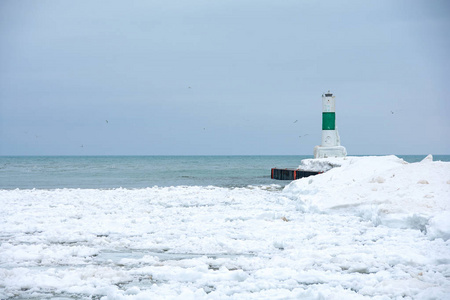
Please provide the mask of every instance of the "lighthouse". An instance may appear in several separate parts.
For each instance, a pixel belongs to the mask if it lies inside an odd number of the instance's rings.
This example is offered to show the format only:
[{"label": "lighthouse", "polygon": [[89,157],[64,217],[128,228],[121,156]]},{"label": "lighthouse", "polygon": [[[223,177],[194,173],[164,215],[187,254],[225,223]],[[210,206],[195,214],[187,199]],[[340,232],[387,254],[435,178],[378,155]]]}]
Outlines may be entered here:
[{"label": "lighthouse", "polygon": [[322,140],[321,145],[314,148],[314,158],[339,157],[345,157],[347,154],[345,147],[340,145],[340,139],[336,124],[335,103],[335,96],[329,91],[322,95]]}]

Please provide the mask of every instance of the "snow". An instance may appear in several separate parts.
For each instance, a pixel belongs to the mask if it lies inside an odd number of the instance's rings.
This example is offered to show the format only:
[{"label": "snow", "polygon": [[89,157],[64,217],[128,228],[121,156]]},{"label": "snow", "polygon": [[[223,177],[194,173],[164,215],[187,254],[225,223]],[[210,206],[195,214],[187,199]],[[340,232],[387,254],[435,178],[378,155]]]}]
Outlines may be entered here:
[{"label": "snow", "polygon": [[[331,169],[327,172],[318,176],[303,179],[293,182],[285,190],[298,200],[299,208],[303,211],[318,211],[328,213],[348,213],[360,216],[371,221],[375,224],[383,224],[392,227],[413,228],[425,231],[429,222],[428,228],[433,231],[433,238],[447,238],[450,231],[450,223],[444,221],[445,217],[440,216],[441,211],[450,211],[450,163],[437,161],[433,163],[431,154],[421,162],[409,164],[395,156],[367,157],[351,157],[327,159],[305,160],[299,168],[321,169],[319,168]],[[432,220],[439,217],[437,224]]]},{"label": "snow", "polygon": [[128,299],[448,299],[450,295],[450,163],[434,161],[429,157],[422,162],[409,164],[394,156],[378,157],[351,157],[302,161],[301,168],[330,169],[325,173],[293,182],[283,189],[276,185],[235,188],[184,186],[137,189],[110,189],[0,190],[0,298],[61,299],[77,298]]}]

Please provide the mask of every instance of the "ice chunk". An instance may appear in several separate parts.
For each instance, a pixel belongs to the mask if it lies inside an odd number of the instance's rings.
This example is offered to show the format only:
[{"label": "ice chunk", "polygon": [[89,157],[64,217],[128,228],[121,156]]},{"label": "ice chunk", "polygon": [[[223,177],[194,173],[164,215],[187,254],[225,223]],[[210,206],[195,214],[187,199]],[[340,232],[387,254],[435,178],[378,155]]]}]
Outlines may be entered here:
[{"label": "ice chunk", "polygon": [[450,211],[445,211],[435,215],[435,216],[430,219],[427,228],[427,234],[431,239],[441,238],[446,241],[450,239]]}]

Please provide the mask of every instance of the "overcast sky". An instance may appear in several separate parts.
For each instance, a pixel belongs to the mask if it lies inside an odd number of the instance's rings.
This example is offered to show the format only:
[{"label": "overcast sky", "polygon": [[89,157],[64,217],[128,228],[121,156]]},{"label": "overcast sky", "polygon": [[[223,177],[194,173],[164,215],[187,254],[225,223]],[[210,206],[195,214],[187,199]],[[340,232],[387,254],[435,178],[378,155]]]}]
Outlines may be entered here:
[{"label": "overcast sky", "polygon": [[336,95],[336,117],[342,144],[350,154],[450,154],[450,1],[360,1],[276,1],[220,0],[190,1],[4,1],[0,3],[0,155],[192,155],[289,154],[312,155],[314,146],[321,143],[321,94],[329,90]]}]

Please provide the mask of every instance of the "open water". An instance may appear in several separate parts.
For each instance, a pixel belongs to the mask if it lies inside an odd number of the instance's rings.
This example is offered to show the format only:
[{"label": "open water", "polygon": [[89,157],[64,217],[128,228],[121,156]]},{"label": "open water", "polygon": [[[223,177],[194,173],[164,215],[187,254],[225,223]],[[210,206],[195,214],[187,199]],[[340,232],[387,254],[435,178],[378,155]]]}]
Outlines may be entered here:
[{"label": "open water", "polygon": [[[262,185],[277,184],[283,186],[290,182],[270,179],[270,171],[272,167],[285,168],[296,168],[302,159],[311,158],[313,156],[14,156],[2,156],[0,160],[0,189],[34,189],[77,188],[104,189],[117,188],[143,188],[157,186],[197,186],[244,187],[250,185]],[[416,162],[422,160],[426,155],[397,155],[408,162]],[[433,160],[450,161],[450,155],[436,155]]]}]

